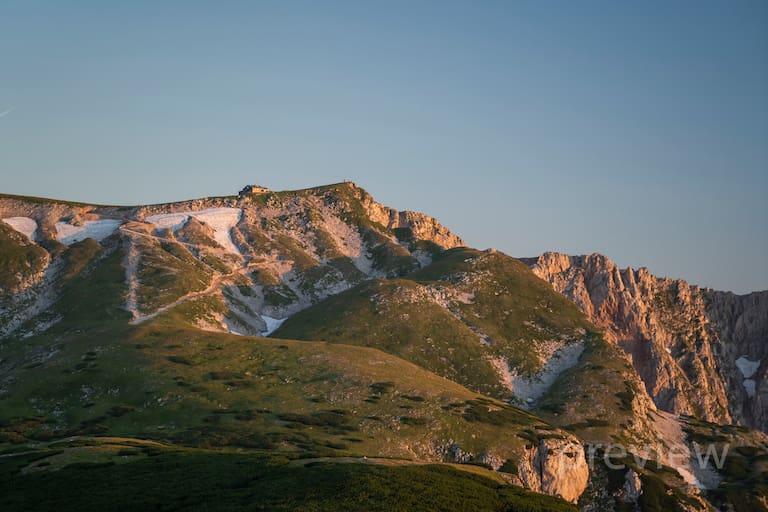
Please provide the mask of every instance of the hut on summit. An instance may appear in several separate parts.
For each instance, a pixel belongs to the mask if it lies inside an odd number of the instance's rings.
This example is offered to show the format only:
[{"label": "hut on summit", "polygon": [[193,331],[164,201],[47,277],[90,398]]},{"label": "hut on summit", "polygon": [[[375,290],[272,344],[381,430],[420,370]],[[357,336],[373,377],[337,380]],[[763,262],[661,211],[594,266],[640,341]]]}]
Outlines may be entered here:
[{"label": "hut on summit", "polygon": [[255,185],[248,185],[243,188],[239,193],[240,196],[259,194],[270,192],[269,188],[253,184]]}]

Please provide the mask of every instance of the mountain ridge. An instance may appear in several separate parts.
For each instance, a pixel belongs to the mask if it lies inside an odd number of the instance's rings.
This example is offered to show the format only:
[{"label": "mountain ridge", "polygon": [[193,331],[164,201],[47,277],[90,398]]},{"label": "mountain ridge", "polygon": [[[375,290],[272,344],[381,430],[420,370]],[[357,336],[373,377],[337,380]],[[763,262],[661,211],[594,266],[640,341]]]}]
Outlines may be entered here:
[{"label": "mountain ridge", "polygon": [[[142,259],[132,259],[131,254],[143,254],[144,258],[185,268],[189,283],[181,289],[169,282],[174,276],[147,276],[147,282],[160,280],[172,285],[165,298],[141,291],[141,279],[128,278],[137,287],[130,292],[129,306],[138,312],[143,298],[163,308],[187,293],[205,288],[202,283],[211,281],[215,275],[230,274],[236,268],[243,268],[240,286],[248,286],[245,268],[250,262],[264,260],[258,280],[269,292],[258,308],[269,307],[273,317],[311,302],[339,286],[348,287],[366,276],[396,274],[416,268],[429,260],[430,250],[463,245],[463,241],[433,218],[421,213],[396,210],[377,203],[366,191],[351,182],[283,192],[241,193],[236,196],[196,199],[161,204],[130,207],[110,207],[15,197],[0,199],[0,219],[21,220],[34,224],[29,236],[53,254],[59,254],[79,238],[95,237],[97,241],[117,234],[128,249],[127,271],[133,275],[143,272]],[[48,265],[41,262],[35,269],[18,267],[16,275],[26,283],[18,293],[42,283]],[[264,323],[246,306],[232,321],[244,332],[258,334]],[[249,302],[232,287],[230,300],[242,306]],[[213,232],[195,224],[196,215],[215,224]],[[20,315],[17,305],[10,305],[14,315]],[[162,224],[158,226],[145,222],[148,218]],[[326,283],[324,289],[315,289],[318,283]]]},{"label": "mountain ridge", "polygon": [[[537,274],[575,303],[598,325],[606,329],[607,335],[629,353],[659,408],[678,414],[692,414],[714,422],[738,421],[761,430],[766,430],[765,401],[765,348],[768,337],[768,291],[739,295],[691,285],[682,279],[658,278],[645,267],[621,269],[607,257],[599,254],[572,256],[556,253],[546,253],[539,257],[525,260]],[[759,363],[751,375],[744,375],[736,362],[741,358]],[[754,382],[754,388],[744,384],[748,379]]]}]

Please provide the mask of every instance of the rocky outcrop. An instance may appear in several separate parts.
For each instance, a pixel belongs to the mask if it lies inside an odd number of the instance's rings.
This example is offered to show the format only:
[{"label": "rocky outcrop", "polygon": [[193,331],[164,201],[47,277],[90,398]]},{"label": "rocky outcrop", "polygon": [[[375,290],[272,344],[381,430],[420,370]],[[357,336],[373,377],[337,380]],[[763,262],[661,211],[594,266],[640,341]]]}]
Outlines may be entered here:
[{"label": "rocky outcrop", "polygon": [[[763,405],[766,399],[764,358],[768,339],[768,291],[742,296],[699,288],[684,281],[656,277],[646,269],[620,269],[607,257],[597,254],[582,256],[547,253],[538,258],[526,260],[536,274],[578,305],[597,325],[604,328],[608,339],[621,347],[629,354],[649,393],[660,409],[677,414],[690,414],[715,423],[739,422],[764,430],[768,426]],[[758,365],[750,375],[744,375],[739,367],[753,369],[753,363]]]},{"label": "rocky outcrop", "polygon": [[449,248],[465,246],[464,241],[441,224],[435,219],[425,214],[411,211],[399,211],[383,205],[377,202],[368,194],[354,184],[349,184],[355,189],[361,192],[359,196],[362,205],[370,219],[389,229],[410,229],[415,239],[431,241],[444,248]]},{"label": "rocky outcrop", "polygon": [[587,487],[589,476],[589,469],[582,445],[574,438],[551,437],[539,439],[538,444],[529,449],[518,465],[520,478],[525,486],[534,491],[560,497],[568,501],[575,503]]},{"label": "rocky outcrop", "polygon": [[391,229],[405,228],[411,230],[414,238],[421,240],[428,240],[444,248],[449,248],[465,246],[464,241],[441,224],[435,219],[425,214],[409,211],[398,211],[390,210],[390,220],[387,225]]}]

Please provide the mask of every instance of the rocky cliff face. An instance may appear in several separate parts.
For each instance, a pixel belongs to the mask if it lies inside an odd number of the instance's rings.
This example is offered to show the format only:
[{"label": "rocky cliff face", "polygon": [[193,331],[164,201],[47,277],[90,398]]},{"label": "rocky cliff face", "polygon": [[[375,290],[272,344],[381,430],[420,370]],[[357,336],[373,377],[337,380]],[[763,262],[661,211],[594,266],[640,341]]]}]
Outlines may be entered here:
[{"label": "rocky cliff face", "polygon": [[356,186],[354,190],[367,214],[372,220],[390,229],[408,229],[412,231],[414,238],[431,241],[442,247],[456,247],[465,245],[462,239],[443,226],[435,219],[424,214],[410,211],[398,211],[377,203],[369,194]]},{"label": "rocky cliff face", "polygon": [[647,269],[621,269],[603,255],[573,256],[548,252],[539,258],[526,260],[536,274],[574,302],[598,325],[606,330],[606,336],[629,354],[648,391],[660,409],[677,414],[688,414],[716,423],[738,422],[763,430],[768,426],[764,412],[766,367],[763,363],[768,339],[768,291],[742,296],[699,288],[683,281],[653,276]]}]

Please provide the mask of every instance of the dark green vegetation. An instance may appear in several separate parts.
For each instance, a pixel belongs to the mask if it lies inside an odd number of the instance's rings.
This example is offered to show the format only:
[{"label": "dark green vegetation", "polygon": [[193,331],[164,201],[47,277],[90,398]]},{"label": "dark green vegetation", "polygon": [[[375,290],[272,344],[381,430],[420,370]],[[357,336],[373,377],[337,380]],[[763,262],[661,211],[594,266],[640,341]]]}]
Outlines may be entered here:
[{"label": "dark green vegetation", "polygon": [[[470,472],[439,465],[400,465],[364,464],[360,460],[344,463],[323,460],[290,462],[283,457],[218,452],[162,449],[149,446],[119,449],[117,445],[110,450],[103,448],[97,462],[73,462],[56,471],[47,470],[60,454],[40,452],[0,459],[0,507],[4,510],[36,510],[81,511],[162,509],[167,510],[255,510],[318,511],[356,510],[367,511],[466,511],[567,512],[577,509],[559,499],[533,493],[501,483],[488,472]],[[20,469],[35,467],[22,476]],[[76,488],[88,492],[72,492]]]},{"label": "dark green vegetation", "polygon": [[[310,342],[278,341],[170,328],[173,318],[164,318],[153,324],[121,333],[119,340],[74,336],[52,347],[41,345],[37,353],[46,355],[32,360],[10,356],[6,363],[17,367],[12,392],[4,395],[0,438],[19,444],[78,435],[110,435],[159,439],[188,446],[221,448],[229,446],[311,453],[316,455],[371,454],[401,457],[424,456],[455,443],[472,454],[493,453],[505,458],[515,458],[525,442],[516,435],[542,422],[522,411],[500,416],[509,406],[492,401],[483,405],[490,417],[501,416],[496,421],[480,422],[470,414],[478,395],[404,361],[372,349]],[[35,414],[30,416],[29,403],[35,403]]]},{"label": "dark green vegetation", "polygon": [[768,511],[766,500],[768,493],[768,451],[765,447],[747,446],[739,446],[734,449],[727,458],[723,467],[720,471],[723,477],[723,481],[717,489],[711,491],[711,498],[714,503],[722,505],[730,504],[734,506],[735,510],[752,511]]}]

